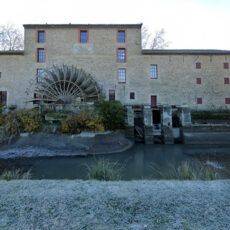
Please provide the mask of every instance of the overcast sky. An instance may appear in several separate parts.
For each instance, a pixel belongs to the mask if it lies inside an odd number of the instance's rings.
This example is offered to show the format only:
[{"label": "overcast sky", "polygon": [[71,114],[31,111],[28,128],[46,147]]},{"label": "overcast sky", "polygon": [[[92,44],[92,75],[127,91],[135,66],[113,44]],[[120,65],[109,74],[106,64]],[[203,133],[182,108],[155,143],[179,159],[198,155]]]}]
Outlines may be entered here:
[{"label": "overcast sky", "polygon": [[171,43],[169,48],[194,48],[203,49],[207,48],[214,49],[230,49],[230,0],[60,0],[1,0],[0,24],[11,23],[19,25],[30,23],[121,23],[142,23],[147,26],[153,33],[161,28],[165,29],[167,38]]}]

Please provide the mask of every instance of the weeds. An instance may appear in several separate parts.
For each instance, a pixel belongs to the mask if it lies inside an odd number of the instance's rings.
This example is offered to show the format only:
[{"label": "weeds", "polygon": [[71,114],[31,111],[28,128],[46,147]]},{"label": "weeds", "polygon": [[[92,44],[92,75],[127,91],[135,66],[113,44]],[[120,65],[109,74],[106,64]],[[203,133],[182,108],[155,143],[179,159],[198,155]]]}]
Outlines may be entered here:
[{"label": "weeds", "polygon": [[118,163],[119,162],[111,162],[107,160],[103,159],[101,159],[96,161],[91,165],[92,166],[87,165],[88,174],[88,178],[91,179],[101,180],[108,181],[119,180],[121,177],[121,168]]},{"label": "weeds", "polygon": [[213,169],[198,162],[191,162],[186,161],[182,162],[178,165],[168,164],[168,170],[162,170],[158,165],[154,164],[151,165],[150,168],[154,176],[157,176],[157,178],[162,179],[168,179],[189,180],[213,180],[218,178],[218,173]]},{"label": "weeds", "polygon": [[14,169],[12,170],[7,170],[3,172],[0,176],[0,179],[3,180],[8,180],[6,181],[13,180],[24,179],[26,180],[31,179],[31,172],[30,170],[25,172],[24,172],[20,169]]}]

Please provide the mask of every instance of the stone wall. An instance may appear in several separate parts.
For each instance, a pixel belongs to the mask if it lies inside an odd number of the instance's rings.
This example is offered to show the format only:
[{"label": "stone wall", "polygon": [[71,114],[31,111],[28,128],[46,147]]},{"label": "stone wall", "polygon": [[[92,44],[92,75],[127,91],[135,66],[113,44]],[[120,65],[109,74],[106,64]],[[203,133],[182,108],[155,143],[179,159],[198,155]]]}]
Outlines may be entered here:
[{"label": "stone wall", "polygon": [[[63,27],[59,28],[43,26],[45,28],[25,28],[25,48],[24,55],[0,55],[0,72],[2,72],[2,76],[0,80],[0,90],[7,90],[8,94],[8,105],[15,104],[19,107],[31,107],[33,103],[27,103],[33,96],[33,84],[36,79],[36,68],[50,68],[53,64],[60,65],[64,64],[77,66],[92,74],[102,87],[107,98],[109,89],[114,89],[116,92],[116,99],[121,101],[124,104],[150,104],[150,99],[151,95],[156,95],[159,104],[178,105],[187,105],[189,108],[201,110],[210,109],[229,109],[230,105],[225,105],[225,98],[230,97],[229,90],[229,85],[224,85],[224,77],[230,77],[230,69],[223,69],[223,62],[230,62],[230,55],[161,55],[157,54],[153,55],[144,55],[141,51],[141,31],[140,26],[135,28],[125,28],[126,32],[126,44],[119,44],[116,42],[118,27],[112,27],[102,28],[92,27],[88,28],[89,34],[89,43],[85,45],[79,44],[78,39],[80,27],[73,28]],[[116,49],[123,46],[127,51],[127,63],[117,63],[116,58]],[[36,63],[36,52],[37,48],[45,48],[46,52],[46,63]],[[117,75],[118,68],[126,68],[126,83],[119,83]],[[46,31],[46,42],[43,44],[37,44],[37,31],[43,29]],[[150,64],[158,64],[158,79],[150,79]],[[196,97],[203,97],[203,105],[196,105]],[[195,69],[195,62],[202,62],[202,69]],[[196,77],[201,77],[202,81],[201,85],[196,84]],[[135,92],[135,99],[130,99],[130,92]]]},{"label": "stone wall", "polygon": [[[228,125],[194,125],[189,127],[183,128],[184,136],[184,143],[187,144],[195,144],[214,145],[228,145],[229,147],[230,141],[230,126]],[[211,151],[210,154],[212,154],[216,151],[214,149],[212,153]]]}]

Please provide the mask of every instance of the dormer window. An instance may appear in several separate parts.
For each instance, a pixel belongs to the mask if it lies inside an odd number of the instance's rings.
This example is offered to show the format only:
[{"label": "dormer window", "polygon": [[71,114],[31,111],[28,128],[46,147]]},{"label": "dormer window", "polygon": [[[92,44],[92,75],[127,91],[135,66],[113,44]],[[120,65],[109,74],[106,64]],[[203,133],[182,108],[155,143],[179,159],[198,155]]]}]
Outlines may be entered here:
[{"label": "dormer window", "polygon": [[37,38],[37,42],[40,43],[45,43],[45,31],[38,31]]},{"label": "dormer window", "polygon": [[125,39],[126,35],[125,34],[125,30],[119,30],[117,36],[117,42],[120,43],[125,43]]},{"label": "dormer window", "polygon": [[80,30],[80,38],[79,42],[82,43],[88,43],[88,31],[86,30]]}]

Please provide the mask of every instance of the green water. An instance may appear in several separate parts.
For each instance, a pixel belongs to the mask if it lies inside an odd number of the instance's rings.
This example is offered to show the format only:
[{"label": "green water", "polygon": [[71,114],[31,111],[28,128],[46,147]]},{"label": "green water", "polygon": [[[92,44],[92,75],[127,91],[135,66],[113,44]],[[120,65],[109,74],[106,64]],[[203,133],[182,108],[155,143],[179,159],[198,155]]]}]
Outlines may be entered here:
[{"label": "green water", "polygon": [[34,179],[87,179],[87,166],[94,164],[99,159],[104,159],[113,162],[117,162],[121,170],[121,180],[144,179],[159,179],[159,175],[152,170],[152,165],[156,166],[165,173],[169,169],[169,165],[178,165],[182,162],[186,161],[193,162],[201,162],[208,165],[218,171],[222,178],[230,178],[230,147],[208,146],[200,145],[202,146],[174,145],[151,145],[135,144],[132,148],[124,152],[106,155],[69,157],[33,158],[28,158],[12,160],[1,160],[0,165],[3,165],[8,168],[22,168],[25,170],[31,169],[32,177]]}]

